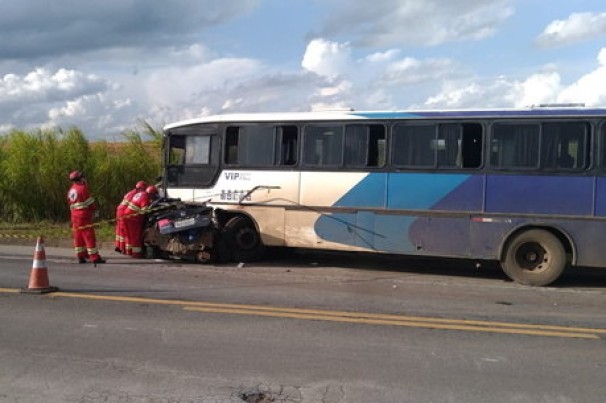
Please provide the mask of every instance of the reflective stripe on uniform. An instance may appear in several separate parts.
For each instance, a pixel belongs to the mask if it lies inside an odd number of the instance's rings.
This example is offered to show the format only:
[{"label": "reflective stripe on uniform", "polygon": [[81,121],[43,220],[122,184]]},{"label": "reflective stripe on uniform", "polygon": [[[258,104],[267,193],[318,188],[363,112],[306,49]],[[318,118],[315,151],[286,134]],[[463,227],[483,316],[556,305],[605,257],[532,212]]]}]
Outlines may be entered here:
[{"label": "reflective stripe on uniform", "polygon": [[140,214],[144,212],[144,209],[143,209],[136,205],[130,202],[125,203],[127,204],[128,208]]},{"label": "reflective stripe on uniform", "polygon": [[87,208],[93,204],[94,203],[94,199],[95,198],[91,197],[86,200],[82,202],[76,203],[71,204],[70,207],[71,210],[78,210]]}]

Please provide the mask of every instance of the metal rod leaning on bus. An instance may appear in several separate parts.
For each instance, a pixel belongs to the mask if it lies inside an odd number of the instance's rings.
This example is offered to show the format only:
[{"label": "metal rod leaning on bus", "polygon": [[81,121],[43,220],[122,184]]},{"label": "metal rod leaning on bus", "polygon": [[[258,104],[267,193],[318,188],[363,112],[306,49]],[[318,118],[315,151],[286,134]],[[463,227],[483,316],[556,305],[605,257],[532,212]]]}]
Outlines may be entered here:
[{"label": "metal rod leaning on bus", "polygon": [[257,190],[262,189],[272,190],[273,189],[281,189],[281,187],[279,186],[275,186],[259,185],[254,187],[241,196],[238,203],[240,204],[253,193]]},{"label": "metal rod leaning on bus", "polygon": [[[275,200],[283,200],[308,210],[313,211],[323,216],[341,223],[346,225],[350,231],[353,229],[358,230],[369,233],[381,238],[385,238],[387,237],[376,232],[354,224],[348,222],[332,215],[323,213],[318,209],[305,205],[299,203],[291,200],[281,198]],[[281,189],[281,186],[268,186],[260,185],[252,188],[240,198],[238,203],[242,205],[245,198],[249,196],[255,191],[259,189]]]},{"label": "metal rod leaning on bus", "polygon": [[[285,199],[280,199],[290,203],[308,210],[313,211],[326,217],[346,225],[350,229],[359,230],[364,232],[369,233],[381,238],[386,238],[386,236],[377,232],[348,222],[332,215],[328,215],[322,212],[318,209],[291,200]],[[281,186],[258,185],[252,188],[244,194],[240,198],[238,203],[241,205],[245,199],[257,190],[262,189],[272,190],[277,189],[281,189]],[[204,198],[210,197],[207,202],[211,201],[213,197],[221,195],[219,193],[215,193],[217,194],[205,195]]]}]

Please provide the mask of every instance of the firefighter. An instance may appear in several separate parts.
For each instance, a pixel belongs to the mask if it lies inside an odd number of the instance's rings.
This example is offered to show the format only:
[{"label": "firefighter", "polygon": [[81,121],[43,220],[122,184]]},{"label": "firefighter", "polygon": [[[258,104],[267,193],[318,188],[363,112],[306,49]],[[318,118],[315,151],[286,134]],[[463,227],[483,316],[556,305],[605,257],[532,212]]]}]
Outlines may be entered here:
[{"label": "firefighter", "polygon": [[127,202],[127,205],[124,211],[123,220],[126,231],[126,254],[130,255],[134,258],[143,258],[143,238],[144,232],[145,214],[149,212],[151,204],[158,192],[156,186],[148,186],[145,192],[139,192],[134,195],[131,200]]},{"label": "firefighter", "polygon": [[138,181],[135,186],[135,188],[126,193],[116,209],[115,232],[115,251],[121,253],[126,254],[126,239],[127,235],[123,219],[124,212],[127,206],[128,202],[132,200],[133,197],[136,193],[145,191],[147,184],[143,181]]},{"label": "firefighter", "polygon": [[93,217],[96,206],[94,198],[91,195],[83,172],[75,170],[69,174],[69,178],[72,184],[67,194],[68,203],[70,208],[70,213],[73,232],[73,242],[76,255],[80,263],[86,263],[88,258],[94,265],[106,262],[101,257],[97,248],[95,232],[93,225]]},{"label": "firefighter", "polygon": [[150,206],[154,204],[154,200],[155,202],[159,196],[159,193],[157,187],[153,185],[149,185],[145,190],[150,200]]}]

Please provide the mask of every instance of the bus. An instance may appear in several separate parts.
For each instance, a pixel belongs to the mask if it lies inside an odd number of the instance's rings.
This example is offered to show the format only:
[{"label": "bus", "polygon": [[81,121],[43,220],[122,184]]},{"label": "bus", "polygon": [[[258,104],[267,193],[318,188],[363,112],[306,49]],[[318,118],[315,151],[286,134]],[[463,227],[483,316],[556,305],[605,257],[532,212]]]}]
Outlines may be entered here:
[{"label": "bus", "polygon": [[192,204],[206,204],[218,210],[222,239],[234,261],[253,261],[271,246],[440,257],[498,261],[507,277],[521,284],[540,286],[551,284],[569,267],[606,267],[606,249],[600,242],[606,239],[606,109],[572,105],[543,105],[516,109],[413,111],[367,111],[344,110],[288,113],[263,113],[216,115],[166,125],[163,185],[167,196]]}]

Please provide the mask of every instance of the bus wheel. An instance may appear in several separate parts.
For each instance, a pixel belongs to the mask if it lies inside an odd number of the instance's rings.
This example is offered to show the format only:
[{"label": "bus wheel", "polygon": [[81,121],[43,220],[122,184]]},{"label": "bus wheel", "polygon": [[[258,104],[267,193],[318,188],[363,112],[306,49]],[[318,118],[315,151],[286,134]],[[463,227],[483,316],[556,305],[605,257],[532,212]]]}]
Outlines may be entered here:
[{"label": "bus wheel", "polygon": [[508,242],[501,264],[506,275],[516,282],[527,285],[540,286],[548,285],[554,281],[561,275],[567,264],[566,253],[564,247],[557,237],[548,231],[537,229],[533,229],[521,233]]},{"label": "bus wheel", "polygon": [[238,262],[250,262],[260,259],[265,251],[265,247],[262,242],[261,238],[252,221],[245,217],[240,216],[229,219],[224,228],[224,236],[229,250],[229,254],[232,260]]}]

